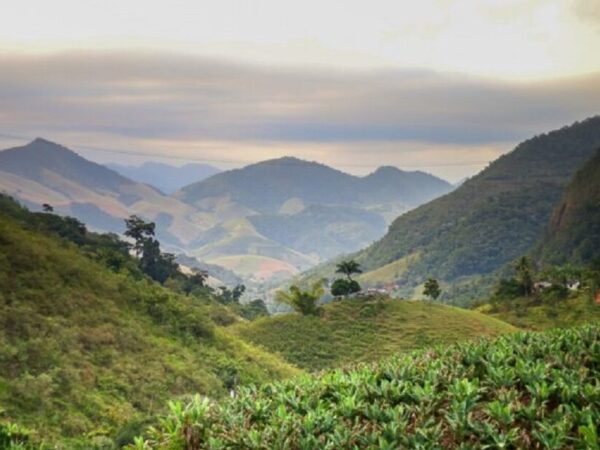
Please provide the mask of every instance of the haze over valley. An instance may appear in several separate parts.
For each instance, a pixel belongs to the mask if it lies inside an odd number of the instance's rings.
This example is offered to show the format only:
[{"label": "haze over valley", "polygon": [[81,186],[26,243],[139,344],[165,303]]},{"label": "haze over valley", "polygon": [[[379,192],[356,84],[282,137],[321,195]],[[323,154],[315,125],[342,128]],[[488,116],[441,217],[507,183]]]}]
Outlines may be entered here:
[{"label": "haze over valley", "polygon": [[[76,217],[97,231],[124,233],[124,218],[134,214],[156,222],[158,235],[166,249],[196,258],[202,263],[218,265],[235,273],[248,282],[281,281],[332,257],[362,248],[382,236],[394,217],[452,189],[448,182],[422,172],[407,172],[391,167],[382,167],[366,177],[356,177],[317,163],[291,158],[272,160],[221,173],[216,168],[209,169],[216,175],[206,176],[206,166],[188,166],[178,169],[162,164],[152,178],[139,175],[150,166],[142,166],[136,173],[121,167],[99,165],[85,159],[63,146],[39,138],[24,146],[0,152],[0,189],[39,211],[43,204],[51,204],[58,212]],[[184,185],[169,196],[160,190],[161,182],[175,176],[180,182],[184,177],[168,171],[184,171],[189,181],[197,170],[196,182]],[[142,183],[120,175],[112,167],[146,182]]]},{"label": "haze over valley", "polygon": [[141,1],[22,0],[5,5],[0,16],[0,450],[195,450],[600,449],[600,57],[600,2],[596,0],[372,0]]}]

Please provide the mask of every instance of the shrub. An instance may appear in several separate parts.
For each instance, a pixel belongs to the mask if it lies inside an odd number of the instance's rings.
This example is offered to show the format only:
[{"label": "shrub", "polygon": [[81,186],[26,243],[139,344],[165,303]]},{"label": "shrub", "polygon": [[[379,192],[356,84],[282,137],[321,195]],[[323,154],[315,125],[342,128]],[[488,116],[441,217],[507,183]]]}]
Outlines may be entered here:
[{"label": "shrub", "polygon": [[343,279],[336,279],[333,283],[331,289],[331,294],[336,297],[341,296],[345,296],[353,294],[361,291],[360,285],[357,281],[353,280]]}]

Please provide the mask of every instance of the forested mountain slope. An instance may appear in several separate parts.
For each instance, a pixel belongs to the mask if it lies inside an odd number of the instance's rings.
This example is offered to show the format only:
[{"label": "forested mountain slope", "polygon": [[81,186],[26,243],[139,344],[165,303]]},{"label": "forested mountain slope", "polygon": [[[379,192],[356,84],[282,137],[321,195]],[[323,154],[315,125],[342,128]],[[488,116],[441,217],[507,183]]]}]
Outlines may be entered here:
[{"label": "forested mountain slope", "polygon": [[534,252],[534,256],[539,265],[572,263],[573,264],[587,264],[600,257],[600,148],[591,160],[578,172],[567,188],[560,202],[555,208],[543,239]]},{"label": "forested mountain slope", "polygon": [[[559,201],[564,189],[575,173],[594,153],[600,145],[600,117],[594,117],[555,131],[537,136],[518,145],[514,150],[495,161],[479,174],[468,180],[454,191],[400,216],[390,227],[389,232],[379,241],[354,256],[367,272],[387,267],[394,272],[394,283],[404,287],[418,286],[427,277],[435,277],[451,284],[465,278],[489,274],[528,251],[539,240],[555,206]],[[331,273],[331,266],[315,269],[324,274]],[[375,276],[371,283],[378,284]]]}]

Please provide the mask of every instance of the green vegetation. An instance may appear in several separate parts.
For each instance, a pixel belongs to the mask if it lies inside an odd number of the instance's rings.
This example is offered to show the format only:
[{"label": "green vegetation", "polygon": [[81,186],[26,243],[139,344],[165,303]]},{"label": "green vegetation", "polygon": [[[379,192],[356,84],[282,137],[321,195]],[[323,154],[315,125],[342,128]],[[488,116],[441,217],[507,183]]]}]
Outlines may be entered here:
[{"label": "green vegetation", "polygon": [[600,257],[600,149],[593,158],[577,173],[565,192],[561,201],[555,209],[544,237],[533,254],[540,264],[564,264],[568,262],[575,264],[587,264]]},{"label": "green vegetation", "polygon": [[360,264],[353,260],[342,260],[336,267],[336,273],[345,275],[347,278],[337,279],[333,281],[331,288],[331,294],[335,297],[347,296],[361,291],[361,287],[359,283],[351,277],[352,275],[361,274]]},{"label": "green vegetation", "polygon": [[337,297],[342,297],[357,293],[361,291],[361,287],[359,283],[355,280],[341,279],[337,279],[332,283],[330,291],[332,296]]},{"label": "green vegetation", "polygon": [[337,367],[357,361],[373,361],[400,352],[440,343],[450,343],[475,337],[515,331],[514,327],[476,312],[427,302],[390,300],[386,298],[371,297],[338,301],[322,306],[320,316],[292,314],[273,316],[245,324],[237,324],[231,327],[233,333],[248,341],[280,355],[297,366],[311,370]]},{"label": "green vegetation", "polygon": [[279,303],[284,304],[290,307],[294,310],[304,315],[315,315],[318,311],[318,302],[325,292],[322,281],[320,281],[313,284],[309,290],[303,290],[294,284],[289,288],[288,292],[281,290],[276,293],[276,301]]},{"label": "green vegetation", "polygon": [[483,305],[475,309],[498,319],[511,324],[519,328],[530,330],[545,330],[559,327],[563,328],[592,322],[600,320],[600,305],[592,301],[587,293],[579,293],[560,300],[545,300],[533,297],[527,298],[520,297],[500,303]]},{"label": "green vegetation", "polygon": [[437,300],[437,299],[441,294],[441,290],[439,284],[437,280],[432,278],[429,278],[424,285],[423,295],[427,296],[433,300]]},{"label": "green vegetation", "polygon": [[226,394],[231,387],[245,383],[259,383],[292,375],[299,372],[281,360],[240,340],[214,323],[231,323],[239,320],[235,314],[208,295],[182,295],[155,283],[139,270],[136,260],[122,252],[124,244],[113,236],[90,233],[75,220],[42,213],[32,214],[5,197],[0,197],[0,421],[4,431],[10,421],[35,430],[29,440],[64,441],[65,448],[93,448],[93,442],[109,445],[128,442],[144,423],[163,408],[166,400],[197,392],[216,398]]},{"label": "green vegetation", "polygon": [[[146,222],[134,214],[125,220],[126,228],[124,235],[134,240],[133,249],[139,259],[140,269],[152,279],[162,284],[170,278],[176,278],[179,274],[178,265],[175,261],[175,255],[167,253],[162,253],[160,249],[160,243],[155,238],[155,224],[151,222]],[[199,274],[195,274],[193,277],[189,277],[186,284],[190,285],[192,280],[198,282],[201,288],[206,278]],[[193,289],[193,285],[185,288],[188,292]]]},{"label": "green vegetation", "polygon": [[557,327],[566,327],[600,320],[600,305],[595,301],[600,292],[600,260],[586,267],[577,266],[570,264],[559,266],[550,266],[536,272],[527,257],[521,257],[514,266],[515,277],[500,279],[492,296],[488,302],[479,306],[475,309],[521,328],[533,330],[542,330]]},{"label": "green vegetation", "polygon": [[[535,137],[518,145],[514,151],[499,158],[480,173],[467,181],[453,192],[406,213],[393,222],[386,236],[368,248],[352,256],[365,269],[366,275],[398,260],[404,261],[407,267],[399,272],[393,283],[410,288],[419,285],[431,276],[445,283],[463,283],[460,291],[446,289],[442,298],[450,300],[450,295],[460,295],[465,303],[474,298],[466,279],[492,274],[506,264],[525,254],[538,242],[563,191],[574,175],[594,154],[600,146],[600,117],[594,117],[565,128]],[[332,270],[332,265],[315,269],[326,277]],[[377,285],[379,280],[370,279],[372,284]],[[387,275],[381,283],[389,282]]]},{"label": "green vegetation", "polygon": [[245,285],[239,284],[231,289],[225,286],[220,286],[218,293],[213,293],[213,297],[220,303],[226,305],[237,314],[248,320],[254,320],[259,317],[269,316],[268,310],[263,300],[257,299],[251,301],[247,303],[241,303],[240,301],[242,296],[246,290]]},{"label": "green vegetation", "polygon": [[352,275],[362,273],[362,270],[360,268],[360,264],[353,260],[344,260],[337,264],[336,269],[336,273],[340,274],[344,274],[348,280],[352,280]]},{"label": "green vegetation", "polygon": [[182,450],[241,448],[266,449],[313,449],[482,448],[600,448],[600,326],[586,326],[542,334],[526,333],[512,334],[493,341],[483,340],[436,348],[397,357],[372,365],[360,365],[351,369],[339,369],[315,377],[307,376],[286,382],[240,389],[235,399],[216,404],[198,396],[188,405],[179,402],[171,403],[171,413],[162,420],[160,427],[149,431],[145,439],[139,438],[133,449]]}]

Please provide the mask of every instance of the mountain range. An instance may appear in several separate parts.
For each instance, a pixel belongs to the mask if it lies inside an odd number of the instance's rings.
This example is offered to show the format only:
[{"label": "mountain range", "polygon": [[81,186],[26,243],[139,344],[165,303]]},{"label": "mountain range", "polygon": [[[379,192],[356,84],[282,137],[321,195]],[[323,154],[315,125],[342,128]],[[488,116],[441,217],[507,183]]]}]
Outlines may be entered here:
[{"label": "mountain range", "polygon": [[[521,143],[511,152],[499,158],[477,175],[467,180],[454,191],[399,216],[391,225],[385,236],[370,246],[351,256],[362,265],[365,272],[360,278],[366,285],[393,286],[402,296],[421,295],[423,281],[432,276],[442,282],[448,300],[464,301],[477,295],[475,289],[483,277],[489,277],[520,256],[529,253],[542,237],[556,207],[573,176],[595,153],[600,146],[600,117],[594,117],[535,137]],[[334,264],[329,263],[308,273],[305,277],[333,275]],[[586,188],[593,189],[587,174]]]},{"label": "mountain range", "polygon": [[200,219],[192,207],[167,196],[151,186],[133,181],[104,166],[89,161],[63,146],[39,138],[24,146],[10,149],[0,152],[0,191],[10,194],[33,209],[39,209],[43,203],[50,204],[58,213],[71,215],[81,220],[93,229],[120,233],[124,231],[123,219],[132,214],[137,214],[156,222],[158,235],[167,244],[173,248],[182,247],[199,236],[200,232],[196,224]]},{"label": "mountain range", "polygon": [[[107,167],[89,161],[63,146],[39,138],[28,144],[0,152],[0,191],[10,194],[32,209],[40,209],[44,203],[52,205],[57,212],[74,216],[96,230],[120,233],[124,231],[124,219],[134,213],[157,223],[157,235],[168,251],[195,257],[205,264],[216,265],[233,272],[248,282],[280,281],[341,253],[355,251],[366,246],[384,234],[390,221],[399,214],[452,189],[449,183],[422,172],[407,172],[391,167],[382,167],[364,178],[350,175],[321,164],[290,158],[265,161],[239,169],[219,173],[186,186],[172,195],[165,195],[153,179],[151,184],[133,180]],[[148,165],[153,171],[161,166]]]},{"label": "mountain range", "polygon": [[176,166],[150,161],[152,162],[146,162],[138,166],[124,165],[113,163],[104,164],[109,168],[126,177],[132,180],[150,185],[155,187],[165,194],[171,194],[189,184],[203,180],[221,171],[218,167],[207,164],[191,163],[180,166]]}]

